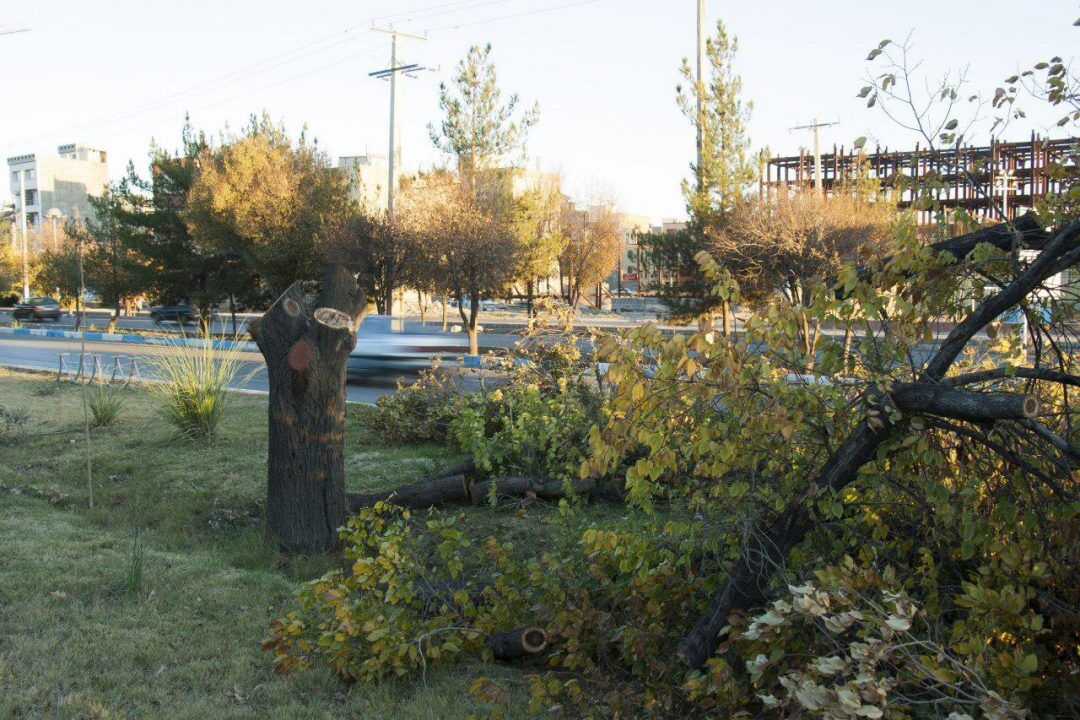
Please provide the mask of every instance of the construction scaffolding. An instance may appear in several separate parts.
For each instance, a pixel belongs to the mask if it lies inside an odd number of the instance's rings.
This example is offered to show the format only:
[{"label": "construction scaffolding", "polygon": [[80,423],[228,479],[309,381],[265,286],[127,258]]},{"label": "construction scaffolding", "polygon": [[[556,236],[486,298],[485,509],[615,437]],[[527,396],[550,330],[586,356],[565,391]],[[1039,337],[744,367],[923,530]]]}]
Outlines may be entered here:
[{"label": "construction scaffolding", "polygon": [[[945,208],[963,208],[972,215],[984,219],[1000,219],[999,213],[992,208],[991,201],[1011,219],[1031,208],[1039,201],[1061,189],[1061,181],[1048,172],[1054,165],[1073,164],[1078,138],[1050,140],[1033,133],[1029,141],[1006,142],[993,139],[989,145],[954,148],[931,151],[916,146],[914,150],[894,151],[881,147],[870,154],[834,146],[832,153],[822,153],[822,184],[826,194],[844,180],[856,177],[860,163],[865,163],[866,176],[879,180],[882,192],[900,191],[900,207],[910,207],[914,198],[913,188],[930,188],[929,193]],[[815,178],[814,158],[811,152],[801,149],[799,155],[764,159],[759,188],[763,196],[782,190],[810,188]],[[919,209],[917,214],[919,224],[934,223],[933,211]]]}]

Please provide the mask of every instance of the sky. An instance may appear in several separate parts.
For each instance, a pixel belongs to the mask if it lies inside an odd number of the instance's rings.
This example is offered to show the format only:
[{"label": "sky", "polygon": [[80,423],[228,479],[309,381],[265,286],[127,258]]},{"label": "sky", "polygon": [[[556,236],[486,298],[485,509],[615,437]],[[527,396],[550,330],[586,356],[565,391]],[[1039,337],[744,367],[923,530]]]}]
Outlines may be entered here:
[{"label": "sky", "polygon": [[[426,41],[401,39],[399,59],[433,68],[399,84],[402,151],[406,170],[443,162],[428,136],[428,124],[439,121],[438,88],[471,45],[490,43],[502,88],[540,106],[540,121],[528,138],[529,164],[561,172],[572,196],[611,195],[624,211],[660,219],[686,215],[680,185],[694,156],[694,133],[675,103],[680,64],[695,48],[695,0],[245,0],[39,0],[0,7],[0,31],[29,26],[30,32],[0,35],[0,56],[6,88],[0,107],[0,154],[55,153],[57,145],[76,142],[108,151],[111,176],[120,177],[129,160],[145,172],[151,142],[175,149],[186,113],[195,127],[213,134],[242,127],[251,114],[265,111],[295,133],[305,127],[330,157],[387,152],[389,85],[367,75],[389,65],[389,37],[372,31],[372,23],[426,36]],[[736,66],[753,109],[749,129],[752,146],[783,156],[810,144],[809,132],[789,129],[816,119],[840,122],[822,130],[823,145],[846,144],[861,136],[890,147],[912,147],[916,137],[855,97],[866,75],[866,53],[883,38],[909,39],[922,72],[934,75],[967,66],[971,91],[990,95],[1003,78],[1055,53],[1069,58],[1080,45],[1080,28],[1072,26],[1080,11],[1075,0],[907,0],[898,3],[873,0],[706,0],[709,28],[720,18],[740,42]],[[1009,128],[1008,140],[1051,131],[1054,116],[1044,110]]]}]

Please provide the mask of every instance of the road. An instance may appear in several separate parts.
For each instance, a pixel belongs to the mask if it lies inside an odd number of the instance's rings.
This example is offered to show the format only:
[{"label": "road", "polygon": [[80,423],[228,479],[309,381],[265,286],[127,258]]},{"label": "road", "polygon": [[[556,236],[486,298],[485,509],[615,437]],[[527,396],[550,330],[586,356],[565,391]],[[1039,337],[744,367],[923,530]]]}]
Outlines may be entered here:
[{"label": "road", "polygon": [[[81,341],[29,336],[5,336],[0,336],[0,365],[57,372],[60,353],[71,354],[66,360],[77,365]],[[98,356],[107,373],[111,373],[118,355],[126,372],[129,357],[142,358],[143,362],[138,363],[140,373],[144,379],[152,379],[153,375],[150,363],[145,361],[147,357],[165,351],[161,346],[109,343],[87,341],[86,351]],[[397,376],[383,375],[366,380],[362,383],[352,382],[346,386],[347,401],[351,402],[372,404],[379,397],[396,391]],[[268,392],[265,366],[260,353],[246,352],[239,355],[242,365],[237,377],[241,380],[234,384],[235,389],[258,392]]]}]

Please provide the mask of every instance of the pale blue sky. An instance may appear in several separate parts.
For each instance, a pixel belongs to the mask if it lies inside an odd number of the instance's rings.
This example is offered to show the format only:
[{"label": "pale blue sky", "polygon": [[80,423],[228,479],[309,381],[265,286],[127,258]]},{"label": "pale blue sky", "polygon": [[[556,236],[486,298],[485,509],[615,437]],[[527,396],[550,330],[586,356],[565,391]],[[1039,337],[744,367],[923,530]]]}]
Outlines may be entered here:
[{"label": "pale blue sky", "polygon": [[[0,114],[0,157],[31,151],[54,152],[58,143],[79,142],[108,150],[114,178],[131,158],[143,170],[151,137],[176,147],[183,116],[189,110],[195,126],[213,131],[242,125],[249,114],[265,109],[295,130],[305,123],[331,157],[386,151],[388,86],[366,75],[388,65],[389,38],[368,32],[373,17],[407,31],[429,31],[426,43],[405,41],[404,60],[442,68],[405,83],[402,132],[406,167],[438,163],[425,126],[438,118],[437,87],[472,43],[491,42],[503,86],[541,104],[541,120],[530,141],[530,154],[545,168],[562,170],[572,191],[600,185],[613,191],[623,210],[658,217],[684,215],[679,186],[693,154],[693,133],[674,102],[679,63],[694,47],[694,0],[398,0],[190,0],[167,2],[160,0],[39,0],[3,4],[0,27],[31,26],[31,33],[0,36],[0,54],[6,88]],[[1080,29],[1070,26],[1080,12],[1074,0],[907,0],[903,2],[867,0],[707,0],[710,22],[721,16],[740,41],[738,67],[754,111],[750,127],[754,147],[769,146],[776,155],[794,152],[810,137],[787,129],[816,117],[842,122],[823,132],[827,146],[865,135],[894,147],[913,144],[914,138],[856,99],[868,49],[883,37],[902,38],[914,29],[915,52],[935,71],[969,64],[974,87],[991,93],[1003,77],[1050,54],[1074,54]],[[1049,124],[1045,113],[1009,130],[1018,139]]]}]

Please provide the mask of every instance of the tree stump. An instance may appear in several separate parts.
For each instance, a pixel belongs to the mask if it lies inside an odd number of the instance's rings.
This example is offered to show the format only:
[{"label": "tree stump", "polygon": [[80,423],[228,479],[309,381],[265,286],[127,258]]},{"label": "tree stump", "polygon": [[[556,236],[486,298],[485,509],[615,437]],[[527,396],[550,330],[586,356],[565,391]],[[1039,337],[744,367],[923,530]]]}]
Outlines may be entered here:
[{"label": "tree stump", "polygon": [[345,376],[348,357],[356,343],[356,332],[367,295],[358,285],[353,275],[340,265],[330,265],[315,297],[306,295],[300,282],[294,283],[250,329],[266,362],[269,384],[267,517],[266,534],[288,552],[316,552],[333,548],[338,543],[337,530],[345,522],[347,507],[344,485]]}]

